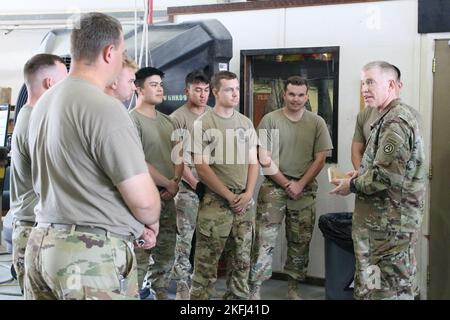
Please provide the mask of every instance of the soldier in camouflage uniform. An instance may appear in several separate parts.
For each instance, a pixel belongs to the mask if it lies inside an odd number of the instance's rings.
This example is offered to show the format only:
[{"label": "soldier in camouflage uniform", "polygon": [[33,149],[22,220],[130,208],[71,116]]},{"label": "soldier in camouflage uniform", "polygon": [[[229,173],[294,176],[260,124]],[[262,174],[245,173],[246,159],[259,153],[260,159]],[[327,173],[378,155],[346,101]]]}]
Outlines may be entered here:
[{"label": "soldier in camouflage uniform", "polygon": [[175,261],[172,273],[172,279],[177,280],[176,300],[189,300],[189,293],[191,278],[192,267],[190,261],[191,250],[194,233],[196,227],[197,217],[201,193],[205,186],[200,182],[192,160],[191,152],[192,138],[192,130],[194,121],[205,112],[211,109],[207,104],[210,90],[209,83],[209,78],[201,71],[193,71],[186,76],[185,82],[186,86],[185,90],[188,101],[169,116],[174,120],[175,127],[183,136],[183,147],[186,157],[184,158],[185,164],[179,191],[175,197],[175,203],[177,214],[177,237],[175,251]]},{"label": "soldier in camouflage uniform", "polygon": [[308,81],[300,77],[294,76],[287,79],[284,88],[284,107],[264,116],[258,128],[258,132],[260,140],[259,157],[266,179],[263,183],[259,192],[258,201],[255,238],[253,242],[251,271],[249,280],[251,292],[251,299],[260,299],[260,285],[272,276],[272,257],[280,227],[284,218],[286,223],[287,250],[287,259],[284,270],[288,277],[288,299],[301,299],[298,288],[300,281],[306,278],[309,254],[309,248],[315,221],[315,203],[317,188],[316,177],[324,166],[327,152],[332,149],[332,142],[325,121],[319,116],[305,109],[305,105],[308,100]]},{"label": "soldier in camouflage uniform", "polygon": [[24,268],[24,263],[25,251],[30,233],[35,222],[34,208],[38,201],[38,198],[33,189],[32,182],[30,156],[28,141],[28,124],[32,109],[37,101],[43,93],[56,83],[67,76],[67,70],[63,61],[60,57],[49,54],[38,54],[29,59],[24,67],[24,71],[25,83],[27,87],[28,99],[18,116],[12,137],[11,158],[11,204],[10,209],[14,220],[13,225],[12,246],[13,250],[12,255],[14,268],[16,272],[19,285],[23,292]]},{"label": "soldier in camouflage uniform", "polygon": [[25,299],[134,299],[138,297],[136,274],[136,261],[133,250],[133,240],[139,237],[146,242],[144,246],[150,249],[156,242],[160,204],[157,190],[148,172],[141,143],[131,120],[120,102],[104,93],[105,86],[116,78],[121,70],[124,47],[122,27],[117,19],[100,13],[89,13],[81,16],[71,35],[72,64],[69,76],[41,97],[34,107],[30,117],[28,134],[33,188],[40,198],[35,208],[37,226],[31,231],[25,254]]},{"label": "soldier in camouflage uniform", "polygon": [[149,171],[159,189],[162,202],[160,218],[160,230],[156,247],[150,251],[137,248],[138,266],[143,271],[148,268],[144,281],[144,285],[155,292],[155,298],[159,300],[167,300],[172,266],[173,268],[176,237],[176,212],[174,198],[178,191],[184,165],[180,153],[176,159],[172,159],[172,151],[177,142],[172,141],[172,135],[175,129],[172,119],[166,115],[156,110],[156,105],[163,101],[163,84],[162,79],[164,74],[161,70],[150,67],[140,68],[136,74],[136,86],[138,90],[138,98],[136,106],[129,114],[135,125],[140,137]]},{"label": "soldier in camouflage uniform", "polygon": [[205,113],[194,122],[194,162],[200,179],[208,188],[200,205],[197,224],[194,269],[190,294],[191,299],[209,299],[213,295],[219,259],[224,250],[227,252],[228,275],[225,299],[248,299],[249,294],[248,281],[250,266],[250,255],[255,215],[253,195],[259,168],[256,151],[257,141],[256,133],[250,120],[235,110],[239,103],[239,82],[235,74],[227,71],[222,71],[215,74],[211,81],[212,90],[217,102],[213,109]]},{"label": "soldier in camouflage uniform", "polygon": [[356,262],[355,287],[354,295],[356,299],[413,299],[416,287],[416,268],[415,249],[424,211],[425,173],[424,150],[417,112],[401,101],[395,89],[395,70],[391,64],[381,61],[368,63],[362,70],[361,92],[368,107],[377,108],[381,114],[380,118],[374,123],[359,171],[352,173],[351,179],[336,179],[332,182],[338,186],[331,192],[345,196],[351,192],[356,194],[352,236],[355,250]]}]

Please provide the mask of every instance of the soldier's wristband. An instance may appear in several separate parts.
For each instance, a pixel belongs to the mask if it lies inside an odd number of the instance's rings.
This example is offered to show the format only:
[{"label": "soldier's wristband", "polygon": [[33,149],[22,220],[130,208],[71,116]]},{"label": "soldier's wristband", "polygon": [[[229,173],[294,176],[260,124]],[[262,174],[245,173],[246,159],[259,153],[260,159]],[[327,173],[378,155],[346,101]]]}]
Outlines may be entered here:
[{"label": "soldier's wristband", "polygon": [[350,181],[350,185],[349,183],[350,188],[350,192],[352,193],[355,193],[356,195],[357,191],[354,180],[357,178],[355,177],[356,178],[352,178]]},{"label": "soldier's wristband", "polygon": [[205,185],[200,181],[199,180],[196,186],[196,189],[194,190],[198,197],[200,201],[203,199],[205,191]]}]

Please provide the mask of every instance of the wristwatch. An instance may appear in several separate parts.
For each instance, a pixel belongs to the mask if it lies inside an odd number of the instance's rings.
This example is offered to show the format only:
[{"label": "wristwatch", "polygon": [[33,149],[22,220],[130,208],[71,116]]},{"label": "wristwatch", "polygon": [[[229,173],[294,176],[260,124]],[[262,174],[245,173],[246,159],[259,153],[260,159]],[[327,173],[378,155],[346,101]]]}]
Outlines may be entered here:
[{"label": "wristwatch", "polygon": [[351,178],[349,186],[350,187],[350,191],[351,193],[355,193],[356,195],[357,191],[354,180],[357,178],[355,177],[353,178]]}]

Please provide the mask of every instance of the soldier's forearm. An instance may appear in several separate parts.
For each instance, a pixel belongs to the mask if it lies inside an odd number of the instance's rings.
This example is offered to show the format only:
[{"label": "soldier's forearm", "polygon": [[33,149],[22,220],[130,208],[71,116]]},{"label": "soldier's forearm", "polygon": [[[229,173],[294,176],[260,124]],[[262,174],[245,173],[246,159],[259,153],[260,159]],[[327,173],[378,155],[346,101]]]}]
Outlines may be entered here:
[{"label": "soldier's forearm", "polygon": [[195,188],[196,183],[197,185],[198,180],[192,173],[191,169],[186,165],[184,166],[183,175],[183,180],[187,182],[192,188]]},{"label": "soldier's forearm", "polygon": [[316,157],[305,173],[302,177],[298,182],[299,183],[300,183],[303,188],[313,181],[320,172],[324,166],[326,157],[326,152],[320,152]]},{"label": "soldier's forearm", "polygon": [[253,195],[256,184],[256,183],[259,173],[259,165],[257,164],[249,164],[248,168],[248,172],[246,188],[246,192],[252,193]]}]

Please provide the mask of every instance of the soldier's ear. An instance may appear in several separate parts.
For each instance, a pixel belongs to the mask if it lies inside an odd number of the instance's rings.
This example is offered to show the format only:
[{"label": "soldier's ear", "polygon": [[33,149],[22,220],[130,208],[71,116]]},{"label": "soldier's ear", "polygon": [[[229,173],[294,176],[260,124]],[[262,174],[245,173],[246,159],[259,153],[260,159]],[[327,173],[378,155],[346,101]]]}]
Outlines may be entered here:
[{"label": "soldier's ear", "polygon": [[389,87],[391,90],[395,90],[396,88],[396,81],[392,79],[390,80],[389,81]]},{"label": "soldier's ear", "polygon": [[111,85],[111,88],[114,90],[118,89],[117,88],[118,79],[117,81],[117,79],[113,81]]},{"label": "soldier's ear", "polygon": [[53,81],[52,78],[48,77],[47,77],[42,80],[42,86],[43,86],[45,90],[47,90],[53,85]]}]

